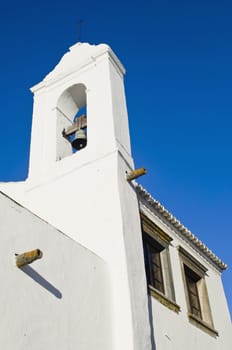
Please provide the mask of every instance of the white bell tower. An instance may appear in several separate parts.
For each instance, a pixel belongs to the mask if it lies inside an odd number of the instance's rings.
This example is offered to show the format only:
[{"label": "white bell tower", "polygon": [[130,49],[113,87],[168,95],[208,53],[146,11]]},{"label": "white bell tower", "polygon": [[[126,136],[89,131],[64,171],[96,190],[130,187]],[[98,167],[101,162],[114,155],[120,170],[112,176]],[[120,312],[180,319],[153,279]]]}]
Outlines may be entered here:
[{"label": "white bell tower", "polygon": [[[112,327],[113,336],[111,349],[124,350],[147,350],[151,348],[145,272],[143,264],[143,254],[138,203],[135,188],[126,179],[126,172],[132,170],[134,166],[131,154],[129,130],[123,79],[125,70],[113,51],[105,44],[95,46],[84,43],[79,43],[71,47],[51,73],[31,89],[34,94],[34,101],[30,156],[29,177],[22,183],[0,185],[2,190],[39,216],[104,259],[107,265],[111,282],[109,293],[111,297]],[[72,128],[74,119],[84,109],[87,119],[87,146],[74,153],[70,141],[65,133]]]},{"label": "white bell tower", "polygon": [[59,161],[73,154],[70,143],[62,135],[62,130],[72,125],[74,117],[86,105],[87,117],[87,148],[66,160],[65,169],[80,166],[87,161],[93,161],[117,150],[121,152],[130,167],[133,167],[131,155],[127,114],[123,82],[124,68],[110,48],[105,44],[94,46],[84,43],[78,43],[70,48],[69,52],[65,54],[59,63],[51,73],[47,75],[43,81],[35,86],[31,90],[34,94],[34,105],[29,178],[34,182],[40,181],[54,170],[59,172],[63,165]]}]

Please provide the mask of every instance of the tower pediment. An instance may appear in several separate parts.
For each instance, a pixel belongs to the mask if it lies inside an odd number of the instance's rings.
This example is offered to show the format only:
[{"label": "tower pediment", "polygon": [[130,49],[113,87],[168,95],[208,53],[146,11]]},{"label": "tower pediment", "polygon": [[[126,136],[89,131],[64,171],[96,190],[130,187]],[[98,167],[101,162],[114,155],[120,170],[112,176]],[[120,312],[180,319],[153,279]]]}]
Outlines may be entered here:
[{"label": "tower pediment", "polygon": [[50,83],[58,80],[74,72],[79,70],[85,66],[92,63],[99,57],[107,53],[109,54],[113,62],[117,67],[121,73],[121,74],[125,74],[125,68],[113,52],[111,48],[106,44],[93,45],[88,43],[84,43],[78,42],[78,43],[70,47],[68,52],[65,53],[58,63],[50,73],[45,76],[41,83],[37,84],[31,88],[31,91],[34,92],[39,88],[41,88],[45,83],[46,85]]}]

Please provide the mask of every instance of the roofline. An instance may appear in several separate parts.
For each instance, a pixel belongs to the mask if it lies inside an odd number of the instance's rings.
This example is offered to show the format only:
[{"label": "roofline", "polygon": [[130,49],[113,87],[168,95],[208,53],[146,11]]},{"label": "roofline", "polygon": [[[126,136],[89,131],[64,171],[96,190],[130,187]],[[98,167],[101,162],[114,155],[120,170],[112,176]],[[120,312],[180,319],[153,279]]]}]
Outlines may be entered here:
[{"label": "roofline", "polygon": [[152,195],[139,184],[135,183],[136,190],[138,195],[151,205],[155,210],[159,212],[164,219],[168,221],[175,229],[189,241],[197,247],[214,265],[221,270],[227,269],[227,264],[225,263],[218,257],[200,240],[188,229],[172,214],[157,200],[152,197]]}]

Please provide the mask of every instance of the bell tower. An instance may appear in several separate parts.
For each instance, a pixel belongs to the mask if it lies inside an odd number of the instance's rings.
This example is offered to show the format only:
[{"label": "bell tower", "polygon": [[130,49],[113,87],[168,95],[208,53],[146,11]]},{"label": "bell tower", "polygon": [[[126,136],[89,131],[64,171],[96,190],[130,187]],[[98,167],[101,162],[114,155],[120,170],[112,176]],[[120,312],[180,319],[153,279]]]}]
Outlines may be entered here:
[{"label": "bell tower", "polygon": [[[111,285],[109,292],[111,299],[110,307],[112,318],[112,349],[123,350],[146,350],[151,349],[146,280],[143,259],[143,253],[139,212],[137,196],[132,182],[127,181],[126,176],[134,167],[131,151],[127,112],[123,78],[125,73],[124,67],[108,45],[102,44],[96,46],[85,43],[76,43],[62,58],[56,67],[39,83],[31,89],[34,95],[34,102],[30,154],[29,175],[27,180],[22,183],[0,185],[1,189],[36,214],[102,258],[107,264]],[[89,292],[94,299],[94,290]]]},{"label": "bell tower", "polygon": [[[59,172],[63,165],[59,164],[65,157],[66,168],[79,166],[88,159],[88,161],[95,160],[119,149],[127,161],[129,166],[133,168],[133,162],[131,158],[131,153],[126,105],[123,82],[124,68],[109,46],[103,44],[95,46],[84,43],[78,43],[70,48],[69,52],[65,54],[59,63],[51,73],[47,75],[43,81],[35,86],[31,90],[34,94],[34,106],[31,145],[29,179],[36,182],[51,175],[54,170]],[[86,148],[73,154],[72,143],[66,134],[73,127],[74,119],[82,109],[86,109],[87,125]]]}]

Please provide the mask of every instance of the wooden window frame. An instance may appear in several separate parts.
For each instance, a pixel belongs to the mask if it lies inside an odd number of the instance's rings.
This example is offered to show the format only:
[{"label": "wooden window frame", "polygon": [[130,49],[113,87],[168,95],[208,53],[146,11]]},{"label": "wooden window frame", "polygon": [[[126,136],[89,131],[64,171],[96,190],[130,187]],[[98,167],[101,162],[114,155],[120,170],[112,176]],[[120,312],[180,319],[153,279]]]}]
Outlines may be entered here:
[{"label": "wooden window frame", "polygon": [[144,250],[144,254],[146,257],[146,272],[148,284],[162,293],[165,294],[164,282],[162,268],[161,258],[160,254],[161,252],[164,248],[155,241],[150,236],[145,233],[144,232],[143,239]]},{"label": "wooden window frame", "polygon": [[197,283],[197,282],[202,278],[198,276],[186,265],[184,265],[185,276],[187,288],[189,304],[190,310],[193,315],[201,319],[202,319],[202,314]]}]

